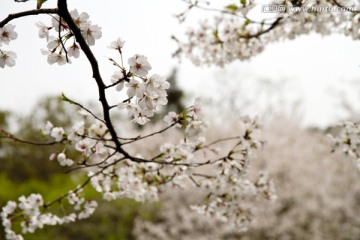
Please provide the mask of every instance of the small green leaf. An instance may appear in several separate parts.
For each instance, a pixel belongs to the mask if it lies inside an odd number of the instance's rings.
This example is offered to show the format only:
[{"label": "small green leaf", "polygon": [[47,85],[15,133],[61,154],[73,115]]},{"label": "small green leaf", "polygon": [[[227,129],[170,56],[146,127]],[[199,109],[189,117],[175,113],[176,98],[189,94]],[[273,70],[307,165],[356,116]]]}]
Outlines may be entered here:
[{"label": "small green leaf", "polygon": [[242,28],[244,30],[247,28],[245,27],[251,23],[249,19],[246,19],[246,20],[243,25]]},{"label": "small green leaf", "polygon": [[78,104],[76,102],[72,100],[67,97],[66,97],[64,93],[62,93],[61,100],[67,102],[71,104]]},{"label": "small green leaf", "polygon": [[240,2],[245,8],[246,4],[246,0],[240,0]]},{"label": "small green leaf", "polygon": [[216,31],[213,31],[213,36],[216,38],[218,38],[218,30],[214,30]]},{"label": "small green leaf", "polygon": [[44,3],[48,0],[37,0],[37,9],[40,9],[43,3]]},{"label": "small green leaf", "polygon": [[225,6],[225,8],[235,12],[236,11],[238,10],[238,6],[233,4],[232,4]]}]

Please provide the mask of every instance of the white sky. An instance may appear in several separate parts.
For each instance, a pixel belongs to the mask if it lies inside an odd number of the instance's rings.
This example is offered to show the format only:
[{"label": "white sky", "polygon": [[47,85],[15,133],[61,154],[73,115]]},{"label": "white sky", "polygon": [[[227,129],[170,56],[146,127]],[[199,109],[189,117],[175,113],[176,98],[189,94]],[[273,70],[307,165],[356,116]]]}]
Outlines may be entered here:
[{"label": "white sky", "polygon": [[[187,26],[195,23],[191,19],[180,26],[172,15],[186,8],[180,0],[133,0],[129,1],[117,0],[98,1],[80,0],[69,0],[69,9],[77,8],[79,12],[87,12],[92,22],[102,27],[103,36],[92,48],[99,61],[104,80],[108,83],[115,69],[105,57],[117,57],[107,46],[119,36],[126,40],[124,51],[125,59],[132,57],[135,53],[146,55],[152,66],[152,73],[167,75],[175,65],[180,68],[179,83],[192,96],[208,96],[214,93],[234,90],[245,82],[251,87],[251,82],[263,77],[274,82],[284,80],[291,85],[285,96],[302,96],[304,114],[302,118],[305,123],[323,126],[341,118],[341,114],[334,106],[334,91],[350,88],[345,94],[356,96],[354,87],[348,87],[345,82],[359,79],[360,66],[359,42],[340,36],[334,36],[323,38],[317,35],[305,36],[293,41],[276,43],[268,46],[264,52],[247,62],[237,62],[223,69],[202,67],[198,69],[186,60],[180,62],[170,57],[176,46],[170,39],[171,34],[181,35]],[[11,23],[17,26],[18,39],[1,48],[17,52],[18,57],[16,67],[0,69],[0,109],[7,109],[22,112],[29,112],[39,98],[45,95],[60,95],[62,91],[71,98],[82,101],[98,99],[95,81],[91,77],[90,67],[84,56],[67,66],[48,65],[45,56],[41,55],[40,48],[46,48],[45,40],[38,38],[35,22],[40,21],[49,24],[51,19],[47,16],[35,16],[16,20]],[[4,18],[10,13],[34,8],[37,1],[31,0],[27,3],[14,3],[10,0],[0,0],[0,19]],[[110,94],[110,100],[114,104],[121,100],[117,94]],[[43,7],[54,7],[56,0],[49,0]],[[228,79],[217,80],[224,72]],[[190,16],[194,19],[200,14],[198,12]],[[253,101],[257,101],[255,95]]]}]

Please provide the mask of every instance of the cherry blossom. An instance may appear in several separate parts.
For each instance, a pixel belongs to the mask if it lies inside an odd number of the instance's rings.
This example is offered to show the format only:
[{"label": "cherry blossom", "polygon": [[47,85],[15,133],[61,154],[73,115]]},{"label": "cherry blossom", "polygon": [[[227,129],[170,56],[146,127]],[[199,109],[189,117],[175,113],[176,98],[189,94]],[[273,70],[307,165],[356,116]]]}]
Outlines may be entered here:
[{"label": "cherry blossom", "polygon": [[174,112],[170,112],[164,117],[164,121],[168,123],[169,126],[173,124],[176,124],[177,127],[181,127],[181,123],[180,116]]},{"label": "cherry blossom", "polygon": [[125,42],[122,38],[118,38],[118,39],[110,44],[109,48],[114,49],[121,52],[121,50],[123,47],[125,43]]},{"label": "cherry blossom", "polygon": [[[39,29],[39,30],[38,34],[40,38],[46,38],[47,42],[49,39],[49,27],[47,26],[42,22],[37,22],[36,25]],[[51,27],[50,28],[51,30]]]},{"label": "cherry blossom", "polygon": [[67,53],[68,51],[68,56],[71,57],[79,58],[80,54],[80,50],[78,45],[75,42],[74,44],[69,47],[68,46]]},{"label": "cherry blossom", "polygon": [[111,78],[111,82],[115,84],[115,83],[119,83],[116,86],[116,90],[119,91],[121,91],[123,89],[125,80],[124,79],[125,76],[124,76],[123,72],[119,71],[118,71],[114,72],[114,73]]},{"label": "cherry blossom", "polygon": [[66,56],[62,54],[56,53],[52,53],[48,54],[47,62],[52,65],[52,64],[57,63],[59,66],[64,65],[67,63]]},{"label": "cherry blossom", "polygon": [[0,28],[0,47],[2,43],[3,43],[8,45],[11,40],[15,40],[17,38],[18,34],[14,31],[15,27],[15,26],[11,24],[7,24],[2,28]]},{"label": "cherry blossom", "polygon": [[0,67],[3,68],[6,66],[11,67],[13,67],[15,64],[15,60],[17,57],[16,53],[11,51],[1,51],[0,49]]},{"label": "cherry blossom", "polygon": [[54,127],[53,129],[52,127],[51,134],[50,132],[51,137],[55,138],[55,141],[60,142],[62,140],[65,133],[64,129],[61,127]]},{"label": "cherry blossom", "polygon": [[145,56],[136,54],[136,55],[128,60],[128,61],[130,68],[130,72],[141,77],[145,77],[147,75],[149,70],[151,70],[151,67],[146,57]]},{"label": "cherry blossom", "polygon": [[128,87],[127,93],[130,98],[135,96],[139,98],[141,98],[143,96],[144,92],[144,85],[139,82],[139,81],[135,79],[131,79],[128,84],[127,82],[125,85],[127,87]]},{"label": "cherry blossom", "polygon": [[74,163],[74,161],[70,159],[68,159],[64,153],[61,153],[57,155],[57,159],[60,165],[63,166],[72,166]]},{"label": "cherry blossom", "polygon": [[51,18],[51,22],[52,28],[54,28],[58,33],[59,31],[59,30],[64,31],[69,28],[68,27],[68,26],[66,22],[62,17],[61,20],[61,24],[60,21],[60,17],[56,15]]},{"label": "cherry blossom", "polygon": [[90,16],[86,13],[85,12],[81,13],[80,15],[76,9],[70,12],[71,16],[73,19],[76,25],[79,26],[80,29],[83,29],[88,23],[89,18]]},{"label": "cherry blossom", "polygon": [[91,46],[95,45],[95,40],[101,38],[102,34],[101,29],[102,28],[97,25],[93,25],[88,24],[84,25],[83,25],[82,29],[81,27],[83,37],[84,37],[88,44]]}]

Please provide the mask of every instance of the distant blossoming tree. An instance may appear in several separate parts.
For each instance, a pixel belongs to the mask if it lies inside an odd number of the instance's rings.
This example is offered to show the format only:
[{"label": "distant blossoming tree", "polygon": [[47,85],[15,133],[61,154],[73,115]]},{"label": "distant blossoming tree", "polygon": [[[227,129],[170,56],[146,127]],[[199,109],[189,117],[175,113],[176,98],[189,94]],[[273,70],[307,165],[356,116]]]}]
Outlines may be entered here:
[{"label": "distant blossoming tree", "polygon": [[[200,0],[182,0],[188,4],[187,10],[177,15],[180,21],[184,21],[189,13],[196,8],[214,13],[212,20],[206,19],[201,21],[197,26],[189,28],[186,34],[186,39],[173,38],[178,42],[178,49],[173,55],[189,57],[195,65],[214,65],[223,66],[237,60],[247,60],[262,52],[269,43],[287,39],[294,39],[299,36],[314,32],[325,36],[336,33],[351,37],[354,41],[360,39],[360,2],[356,0],[279,0],[263,1],[249,0],[229,1],[222,8],[214,7],[212,1]],[[341,149],[346,155],[355,160],[360,169],[360,123],[347,122],[342,125],[342,130],[339,136],[335,137],[331,136],[333,150]]]}]

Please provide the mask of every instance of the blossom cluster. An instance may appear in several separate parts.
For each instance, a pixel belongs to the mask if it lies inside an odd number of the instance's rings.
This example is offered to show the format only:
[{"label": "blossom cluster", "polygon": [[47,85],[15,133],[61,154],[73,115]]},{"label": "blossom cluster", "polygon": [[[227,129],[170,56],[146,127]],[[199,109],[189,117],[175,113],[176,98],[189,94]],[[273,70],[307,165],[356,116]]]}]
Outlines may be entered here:
[{"label": "blossom cluster", "polygon": [[61,217],[53,214],[47,211],[47,206],[44,202],[43,197],[39,194],[32,194],[28,197],[22,196],[18,199],[18,203],[10,200],[2,209],[1,215],[2,221],[2,225],[5,227],[6,239],[13,240],[22,240],[23,236],[15,233],[12,229],[13,222],[15,222],[16,216],[20,216],[24,219],[19,223],[22,230],[22,234],[30,233],[34,233],[36,229],[41,229],[46,225],[61,225],[67,223],[74,222],[76,218],[80,219],[89,218],[97,206],[96,201],[87,201],[82,197],[80,196],[81,190],[75,193],[71,191],[69,192],[67,197],[69,204],[74,206],[74,208],[77,212],[68,213]]},{"label": "blossom cluster", "polygon": [[209,175],[209,171],[194,175],[202,177],[197,182],[202,189],[208,193],[205,199],[206,204],[194,205],[191,207],[198,212],[205,215],[214,217],[219,220],[237,226],[245,226],[251,219],[251,207],[244,206],[241,200],[255,198],[259,195],[271,200],[276,199],[274,185],[269,177],[265,174],[260,174],[256,181],[252,182],[245,177],[247,172],[248,167],[253,156],[255,150],[260,148],[262,144],[258,131],[260,127],[256,120],[253,120],[247,117],[242,117],[240,124],[241,131],[239,138],[237,138],[233,148],[230,151],[227,156],[217,159],[214,163],[215,167],[213,172]]},{"label": "blossom cluster", "polygon": [[[41,22],[35,23],[39,30],[38,34],[40,38],[45,38],[47,42],[47,49],[42,49],[42,53],[47,56],[47,63],[52,64],[56,63],[59,65],[63,65],[67,63],[71,63],[69,57],[79,58],[80,54],[80,46],[76,43],[74,35],[69,28],[67,23],[59,16],[55,15],[56,16],[52,16],[50,27]],[[95,44],[95,40],[99,39],[102,35],[101,28],[97,25],[93,25],[91,21],[89,21],[89,15],[83,11],[80,15],[76,9],[70,12],[72,18],[74,22],[79,28],[81,31],[82,36],[83,36],[89,46],[93,46]],[[50,35],[50,30],[54,30],[54,35]]]},{"label": "blossom cluster", "polygon": [[[116,90],[120,92],[125,88],[127,88],[126,92],[128,97],[127,99],[117,104],[117,108],[121,110],[126,109],[129,115],[134,117],[134,121],[141,125],[146,124],[154,114],[158,107],[159,106],[167,104],[167,93],[166,91],[170,86],[169,82],[167,82],[165,77],[157,74],[147,75],[151,69],[151,66],[147,59],[147,56],[136,54],[127,60],[129,65],[128,70],[124,67],[123,63],[119,64],[112,59],[111,59],[119,69],[115,71],[111,78],[112,86],[116,86]],[[109,47],[119,52],[122,60],[122,49],[125,42],[120,37],[116,41],[112,42]]]},{"label": "blossom cluster", "polygon": [[66,131],[61,127],[54,127],[52,123],[48,121],[42,133],[51,137],[57,142],[61,142],[65,144],[65,147],[60,149],[58,152],[54,153],[50,156],[50,160],[58,159],[57,160],[61,166],[66,166],[70,167],[74,164],[74,160],[70,158],[66,155],[66,145],[72,145],[78,153],[82,155],[83,159],[81,160],[83,164],[91,163],[95,163],[101,160],[105,157],[109,155],[110,149],[103,145],[107,143],[106,138],[109,139],[106,126],[103,122],[97,120],[97,121],[86,128],[84,120],[74,124],[70,131]]},{"label": "blossom cluster", "polygon": [[[246,4],[232,5],[225,6],[231,9],[231,15],[228,10],[223,14],[214,16],[213,21],[205,20],[200,21],[197,27],[189,27],[186,33],[186,40],[179,42],[179,48],[176,54],[185,56],[189,58],[197,65],[217,65],[222,66],[235,60],[246,60],[262,52],[267,44],[280,40],[293,39],[298,36],[314,32],[324,35],[328,35],[332,33],[340,33],[351,36],[354,39],[359,39],[360,35],[358,30],[359,20],[359,13],[350,11],[344,12],[329,11],[323,12],[299,11],[301,12],[279,12],[269,18],[269,14],[263,13],[261,19],[254,20],[248,17],[250,13],[258,11],[254,2],[244,1]],[[333,6],[334,2],[325,0],[317,1],[313,0],[302,3],[302,1],[296,1],[280,0],[273,3],[287,6],[296,6],[293,4],[299,4],[302,6]],[[359,4],[347,2],[343,5],[355,9],[359,9]]]},{"label": "blossom cluster", "polygon": [[344,122],[346,123],[342,124],[340,134],[336,137],[330,135],[332,146],[333,151],[339,150],[341,151],[346,155],[355,160],[357,165],[358,169],[360,169],[360,124],[357,122]]},{"label": "blossom cluster", "polygon": [[[8,45],[11,41],[16,39],[18,35],[14,30],[15,26],[11,24],[8,24],[1,28],[0,29],[0,47],[4,44]],[[15,65],[15,60],[17,57],[16,53],[12,51],[6,51],[0,48],[0,63],[0,67],[3,68],[6,66],[11,67]]]}]

